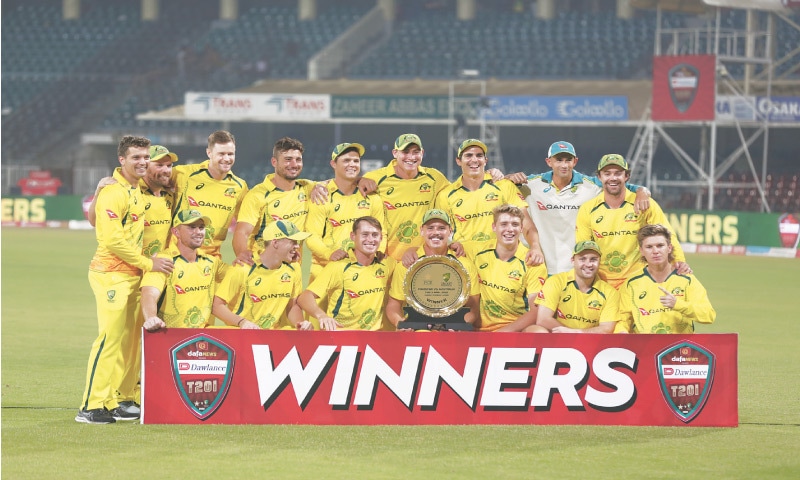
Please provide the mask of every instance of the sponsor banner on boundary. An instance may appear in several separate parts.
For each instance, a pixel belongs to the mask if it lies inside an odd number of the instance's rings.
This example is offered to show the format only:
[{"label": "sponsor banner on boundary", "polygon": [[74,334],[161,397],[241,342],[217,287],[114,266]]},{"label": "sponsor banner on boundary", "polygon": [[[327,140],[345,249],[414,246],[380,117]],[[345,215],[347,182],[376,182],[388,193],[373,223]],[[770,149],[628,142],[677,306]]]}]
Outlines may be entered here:
[{"label": "sponsor banner on boundary", "polygon": [[185,92],[184,109],[186,117],[201,120],[253,120],[276,121],[315,121],[329,119],[331,108],[331,95],[283,94],[261,94],[205,92]]},{"label": "sponsor banner on boundary", "polygon": [[67,221],[85,218],[81,206],[81,196],[73,195],[64,195],[60,196],[14,196],[2,197],[2,226],[47,226],[48,222],[57,221]]},{"label": "sponsor banner on boundary", "polygon": [[679,210],[669,210],[666,215],[671,226],[681,243],[691,243],[701,245],[780,247],[778,248],[797,249],[800,244],[800,213],[769,213]]},{"label": "sponsor banner on boundary", "polygon": [[514,120],[585,121],[600,122],[623,121],[628,119],[628,99],[624,96],[577,96],[569,97],[547,96],[497,96],[488,98],[488,108],[483,111],[484,119],[493,121]]},{"label": "sponsor banner on boundary", "polygon": [[582,335],[483,334],[468,332],[313,332],[224,329],[168,329],[153,333],[143,332],[142,424],[300,424],[347,425],[534,424],[694,426],[734,427],[738,425],[737,334],[651,335],[586,334]]},{"label": "sponsor banner on boundary", "polygon": [[770,122],[779,123],[800,123],[800,97],[778,96],[769,97],[763,96],[751,96],[717,95],[716,100],[716,120],[721,123],[748,122],[760,122],[766,117]]}]

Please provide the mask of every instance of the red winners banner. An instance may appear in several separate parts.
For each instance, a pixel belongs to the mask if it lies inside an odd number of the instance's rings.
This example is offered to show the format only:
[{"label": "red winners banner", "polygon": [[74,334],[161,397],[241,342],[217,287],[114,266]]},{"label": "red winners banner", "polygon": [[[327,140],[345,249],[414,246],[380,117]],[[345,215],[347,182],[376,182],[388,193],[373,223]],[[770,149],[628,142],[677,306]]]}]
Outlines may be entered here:
[{"label": "red winners banner", "polygon": [[484,334],[468,332],[312,332],[223,329],[169,329],[143,335],[142,422],[148,424],[323,424],[360,425],[383,424],[524,424],[738,426],[737,359],[737,334],[654,335],[552,334]]},{"label": "red winners banner", "polygon": [[686,55],[684,56],[658,56],[654,57],[652,88],[653,93],[651,118],[656,121],[680,121],[713,120],[715,116],[715,77],[716,63],[714,55]]}]

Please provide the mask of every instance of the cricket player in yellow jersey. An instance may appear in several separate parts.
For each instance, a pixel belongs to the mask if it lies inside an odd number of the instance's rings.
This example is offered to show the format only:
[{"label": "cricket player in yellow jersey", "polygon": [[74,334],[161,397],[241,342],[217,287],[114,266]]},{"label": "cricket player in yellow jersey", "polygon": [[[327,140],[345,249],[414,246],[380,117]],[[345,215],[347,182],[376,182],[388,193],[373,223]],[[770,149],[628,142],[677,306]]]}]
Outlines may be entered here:
[{"label": "cricket player in yellow jersey", "polygon": [[[226,237],[233,218],[237,216],[242,201],[248,190],[246,182],[231,171],[235,160],[236,145],[234,136],[228,131],[217,131],[209,135],[207,153],[209,159],[199,164],[183,165],[174,168],[177,198],[173,213],[189,209],[196,209],[211,220],[211,224],[206,226],[206,239],[199,251],[204,255],[210,255],[222,259],[220,248]],[[221,263],[219,282],[223,278],[229,264]]]},{"label": "cricket player in yellow jersey", "polygon": [[572,258],[573,269],[550,276],[546,281],[535,302],[538,306],[537,326],[556,333],[612,333],[619,318],[618,310],[619,294],[615,289],[598,277],[599,262],[602,254],[599,246],[593,241],[581,241],[574,246]]},{"label": "cricket player in yellow jersey", "polygon": [[295,301],[302,291],[302,272],[291,263],[298,261],[300,254],[300,242],[310,235],[299,230],[296,225],[287,220],[277,220],[267,224],[262,233],[265,245],[253,265],[237,265],[230,269],[215,293],[213,314],[228,324],[235,324],[244,329],[276,329],[289,326],[302,330],[313,330],[312,324],[304,319],[302,311]]},{"label": "cricket player in yellow jersey", "polygon": [[444,175],[437,169],[421,166],[424,154],[424,150],[420,137],[414,134],[403,134],[396,138],[393,151],[393,160],[385,167],[367,173],[363,176],[377,183],[377,192],[382,198],[386,213],[387,225],[384,227],[387,233],[387,254],[400,262],[406,250],[422,245],[419,222],[427,210],[433,208],[436,197],[440,191],[450,184]]},{"label": "cricket player in yellow jersey", "polygon": [[[603,155],[598,165],[598,176],[603,185],[603,191],[593,199],[586,202],[579,208],[576,223],[576,241],[592,240],[598,244],[603,253],[599,269],[601,278],[617,289],[639,268],[640,254],[636,239],[637,232],[641,226],[654,223],[668,225],[668,221],[658,203],[651,199],[649,209],[637,214],[634,208],[636,194],[626,189],[625,184],[631,176],[628,164],[622,156],[617,154]],[[692,272],[685,263],[685,257],[677,239],[673,238],[672,245],[682,273]]]},{"label": "cricket player in yellow jersey", "polygon": [[215,289],[215,277],[221,261],[217,257],[204,255],[199,250],[205,239],[205,226],[211,220],[198,211],[189,209],[180,211],[175,217],[172,232],[174,239],[173,246],[160,255],[172,257],[174,268],[170,274],[152,273],[145,274],[141,283],[141,308],[145,319],[144,328],[150,332],[163,328],[201,328],[207,326],[210,320]]},{"label": "cricket player in yellow jersey", "polygon": [[[306,231],[311,234],[306,243],[312,254],[311,276],[312,282],[326,264],[346,258],[353,245],[351,237],[351,224],[357,219],[364,216],[374,216],[384,227],[386,223],[383,204],[379,195],[372,194],[365,197],[359,192],[358,185],[360,170],[360,159],[366,149],[359,143],[344,143],[336,146],[332,152],[330,164],[334,171],[334,179],[328,183],[328,198],[325,204],[310,203],[306,223]],[[378,251],[385,252],[386,239],[384,234]]]},{"label": "cricket player in yellow jersey", "polygon": [[[435,255],[448,255],[460,262],[469,275],[470,283],[470,289],[465,307],[470,310],[465,313],[464,319],[467,324],[475,324],[479,314],[480,287],[478,282],[477,271],[471,260],[463,256],[457,258],[448,251],[448,242],[452,233],[451,220],[445,211],[435,209],[431,209],[424,213],[421,220],[420,235],[424,242],[417,250],[417,258]],[[386,310],[388,321],[397,328],[405,318],[404,308],[406,303],[404,284],[408,268],[398,261],[392,276]]]},{"label": "cricket player in yellow jersey", "polygon": [[498,206],[508,204],[520,208],[523,213],[522,232],[530,248],[526,261],[532,265],[538,265],[544,262],[544,257],[539,246],[538,232],[527,210],[527,204],[514,184],[508,180],[493,181],[491,177],[486,171],[488,147],[478,139],[467,139],[459,145],[456,161],[462,169],[462,176],[439,193],[436,199],[436,207],[445,211],[455,221],[453,242],[486,242],[495,238],[492,228],[493,218],[492,211]]},{"label": "cricket player in yellow jersey", "polygon": [[706,290],[693,274],[679,274],[674,263],[673,247],[671,240],[672,233],[665,225],[645,225],[638,230],[637,238],[641,253],[646,265],[628,280],[620,290],[620,319],[614,331],[620,333],[695,333],[695,322],[710,324],[715,321],[716,313],[708,298]]},{"label": "cricket player in yellow jersey", "polygon": [[[138,181],[145,204],[143,239],[143,255],[150,257],[159,253],[167,243],[172,222],[172,214],[171,209],[174,203],[174,195],[171,177],[173,164],[178,161],[178,156],[162,145],[150,145],[149,150],[150,159],[145,176]],[[120,408],[136,413],[141,413],[138,402],[141,353],[140,331],[144,322],[140,309],[136,308],[136,323],[133,329],[134,334],[129,336],[129,344],[125,349],[124,358],[133,359],[122,364],[121,379],[117,388],[117,398]],[[98,193],[103,187],[116,183],[112,176],[101,179],[88,213],[88,220],[94,226],[96,222],[95,207]]]},{"label": "cricket player in yellow jersey", "polygon": [[[382,237],[382,227],[377,218],[366,216],[354,221],[351,236],[354,246],[353,257],[329,263],[318,276],[298,298],[297,302],[308,315],[317,319],[322,330],[380,330],[385,320],[385,309],[390,279],[396,264],[395,260],[379,253]],[[321,298],[328,298],[327,312],[321,308],[316,301]]]},{"label": "cricket player in yellow jersey", "polygon": [[115,170],[113,176],[117,183],[108,186],[99,192],[95,208],[96,218],[96,235],[98,247],[90,264],[88,278],[95,297],[98,317],[98,335],[92,345],[88,362],[85,388],[80,409],[75,419],[79,423],[102,424],[113,423],[117,420],[136,420],[140,414],[119,408],[116,394],[122,366],[134,359],[125,358],[130,335],[135,335],[136,313],[139,301],[139,285],[143,271],[168,272],[173,268],[170,259],[148,257],[142,254],[145,205],[138,182],[147,172],[150,141],[142,137],[124,136],[118,146],[118,159],[121,166]]},{"label": "cricket player in yellow jersey", "polygon": [[524,213],[524,209],[511,205],[502,205],[494,209],[491,227],[496,236],[494,240],[483,242],[468,242],[464,244],[466,254],[477,268],[480,287],[480,322],[475,328],[479,331],[520,332],[536,323],[536,309],[533,303],[547,276],[546,268],[543,263],[533,267],[527,265],[525,259],[529,250],[520,243]]},{"label": "cricket player in yellow jersey", "polygon": [[314,185],[312,181],[299,179],[303,166],[304,145],[298,140],[284,136],[274,143],[271,162],[275,172],[266,176],[263,182],[253,187],[245,196],[238,215],[233,240],[233,248],[236,255],[236,263],[251,265],[264,248],[263,231],[270,222],[281,220],[290,221],[301,229],[305,228],[309,202]]}]

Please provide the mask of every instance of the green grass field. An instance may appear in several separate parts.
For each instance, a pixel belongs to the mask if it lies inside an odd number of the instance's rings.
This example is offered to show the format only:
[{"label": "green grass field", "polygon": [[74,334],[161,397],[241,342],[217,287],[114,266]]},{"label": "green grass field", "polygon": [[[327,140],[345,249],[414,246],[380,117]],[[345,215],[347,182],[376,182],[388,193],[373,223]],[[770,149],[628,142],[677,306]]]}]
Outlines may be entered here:
[{"label": "green grass field", "polygon": [[4,478],[205,478],[579,478],[658,478],[681,479],[708,478],[800,478],[800,281],[800,260],[694,255],[688,260],[706,287],[718,313],[716,325],[699,327],[700,332],[739,332],[739,428],[588,427],[576,426],[318,427],[312,426],[156,426],[132,424],[97,426],[73,422],[82,392],[88,352],[97,330],[93,298],[87,280],[87,265],[95,247],[93,232],[3,228],[2,233],[2,474]]}]

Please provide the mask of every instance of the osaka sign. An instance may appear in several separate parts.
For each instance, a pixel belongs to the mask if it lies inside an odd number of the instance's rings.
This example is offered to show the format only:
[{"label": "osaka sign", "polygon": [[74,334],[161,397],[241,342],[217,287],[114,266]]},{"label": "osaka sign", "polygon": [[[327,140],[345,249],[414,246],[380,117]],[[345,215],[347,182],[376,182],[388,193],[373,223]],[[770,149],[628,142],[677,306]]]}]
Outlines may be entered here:
[{"label": "osaka sign", "polygon": [[385,424],[524,424],[732,426],[738,425],[736,334],[655,335],[582,335],[486,334],[467,332],[310,332],[221,329],[172,329],[144,335],[142,423],[162,424],[325,424],[358,425]]}]

